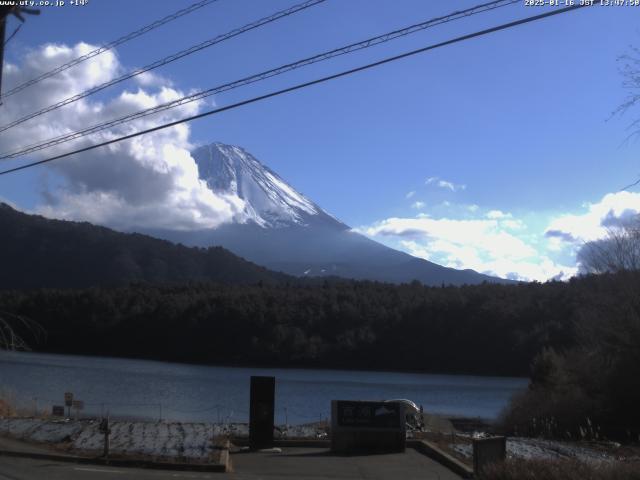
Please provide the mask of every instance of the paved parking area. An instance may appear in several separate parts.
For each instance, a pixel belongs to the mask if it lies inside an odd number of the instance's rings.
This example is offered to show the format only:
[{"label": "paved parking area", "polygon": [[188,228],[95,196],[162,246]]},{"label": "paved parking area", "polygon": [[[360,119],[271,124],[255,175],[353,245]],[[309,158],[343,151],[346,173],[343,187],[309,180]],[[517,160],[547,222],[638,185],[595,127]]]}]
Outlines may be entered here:
[{"label": "paved parking area", "polygon": [[339,456],[330,454],[326,448],[284,448],[281,453],[242,452],[231,455],[233,472],[226,474],[229,478],[238,480],[279,479],[319,480],[328,479],[407,480],[457,480],[461,478],[443,466],[411,448],[407,448],[405,453],[377,455]]}]

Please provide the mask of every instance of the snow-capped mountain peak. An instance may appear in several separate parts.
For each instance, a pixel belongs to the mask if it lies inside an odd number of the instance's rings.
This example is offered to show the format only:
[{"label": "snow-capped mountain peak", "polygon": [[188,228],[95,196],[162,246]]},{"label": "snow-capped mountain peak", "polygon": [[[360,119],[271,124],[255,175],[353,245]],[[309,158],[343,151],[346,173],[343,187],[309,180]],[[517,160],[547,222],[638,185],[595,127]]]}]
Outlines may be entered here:
[{"label": "snow-capped mountain peak", "polygon": [[208,187],[217,193],[236,196],[244,201],[245,207],[241,215],[236,219],[238,223],[254,223],[264,228],[298,225],[305,226],[313,223],[330,221],[342,227],[343,225],[302,194],[289,185],[278,175],[241,147],[216,142],[197,149],[191,153],[198,166],[200,178],[207,182]]}]

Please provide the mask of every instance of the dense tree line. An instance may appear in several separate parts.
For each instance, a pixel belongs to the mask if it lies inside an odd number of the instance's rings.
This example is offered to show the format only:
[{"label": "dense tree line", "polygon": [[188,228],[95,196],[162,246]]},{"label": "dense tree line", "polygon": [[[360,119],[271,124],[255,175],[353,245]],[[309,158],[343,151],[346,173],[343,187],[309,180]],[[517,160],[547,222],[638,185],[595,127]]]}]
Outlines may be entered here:
[{"label": "dense tree line", "polygon": [[594,277],[563,283],[504,285],[487,284],[463,287],[426,287],[417,282],[400,285],[365,282],[327,280],[318,285],[290,284],[225,285],[201,283],[162,286],[141,284],[125,287],[60,290],[0,291],[0,310],[38,322],[47,331],[47,338],[35,349],[57,352],[141,357],[190,362],[349,368],[365,368],[509,375],[527,375],[533,358],[546,346],[561,350],[571,345],[575,337],[575,326],[593,289],[605,288],[607,284]]}]

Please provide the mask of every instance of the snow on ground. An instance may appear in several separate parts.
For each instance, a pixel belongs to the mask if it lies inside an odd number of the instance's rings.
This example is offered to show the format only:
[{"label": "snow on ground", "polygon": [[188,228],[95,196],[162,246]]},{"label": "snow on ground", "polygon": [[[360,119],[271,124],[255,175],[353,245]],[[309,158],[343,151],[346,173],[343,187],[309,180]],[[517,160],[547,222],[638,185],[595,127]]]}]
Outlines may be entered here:
[{"label": "snow on ground", "polygon": [[[214,439],[227,436],[246,437],[248,433],[248,424],[224,424],[165,422],[111,421],[110,452],[114,454],[204,460],[217,451]],[[104,436],[99,430],[99,421],[94,419],[85,419],[81,420],[14,418],[4,419],[0,418],[0,435],[6,436],[29,442],[36,442],[52,444],[64,444],[72,452],[92,454],[102,453]],[[281,426],[276,428],[275,438],[326,438],[326,432],[313,423],[309,425]]]},{"label": "snow on ground", "polygon": [[[131,421],[111,421],[110,451],[114,454],[152,457],[164,459],[206,460],[217,452],[214,440],[221,437],[248,437],[248,424],[229,424],[187,423],[160,421],[153,422]],[[68,420],[62,419],[0,418],[0,435],[26,441],[66,446],[73,453],[102,454],[104,436],[99,430],[99,421],[94,419]],[[577,442],[564,442],[540,439],[513,437],[507,439],[507,451],[509,458],[537,459],[573,458],[590,462],[614,459],[605,452]],[[279,426],[275,430],[275,438],[327,438],[326,425],[308,424]],[[450,444],[450,449],[469,459],[472,455],[472,445],[468,443]]]},{"label": "snow on ground", "polygon": [[11,437],[39,442],[56,443],[61,443],[67,441],[83,429],[83,425],[78,422],[52,421],[45,421],[38,419],[0,419],[0,434],[6,434]]},{"label": "snow on ground", "polygon": [[[566,442],[529,438],[513,437],[507,439],[507,456],[511,458],[530,459],[534,458],[539,459],[575,459],[587,462],[596,462],[606,460],[614,460],[611,456],[604,452],[579,445],[575,442]],[[450,448],[465,457],[472,458],[472,444],[451,444]]]},{"label": "snow on ground", "polygon": [[[114,454],[152,456],[152,457],[198,459],[205,460],[216,450],[213,439],[223,433],[223,426],[200,423],[146,422],[113,421],[110,425],[111,430],[110,441],[110,452]],[[102,453],[104,436],[99,430],[99,422],[95,420],[68,420],[12,419],[0,419],[0,434],[27,441],[55,444],[68,443],[70,450],[79,453]]]}]

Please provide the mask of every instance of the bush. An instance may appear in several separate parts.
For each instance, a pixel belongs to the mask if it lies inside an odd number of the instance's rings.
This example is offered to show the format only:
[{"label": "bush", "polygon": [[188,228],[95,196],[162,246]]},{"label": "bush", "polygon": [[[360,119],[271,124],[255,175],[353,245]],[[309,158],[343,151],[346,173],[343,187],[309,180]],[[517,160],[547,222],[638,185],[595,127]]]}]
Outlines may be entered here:
[{"label": "bush", "polygon": [[544,387],[534,387],[513,397],[509,405],[502,413],[498,422],[498,429],[507,435],[536,437],[598,440],[600,436],[600,427],[593,418],[596,411],[593,400],[587,396],[581,388],[577,386],[567,387],[559,391]]}]

